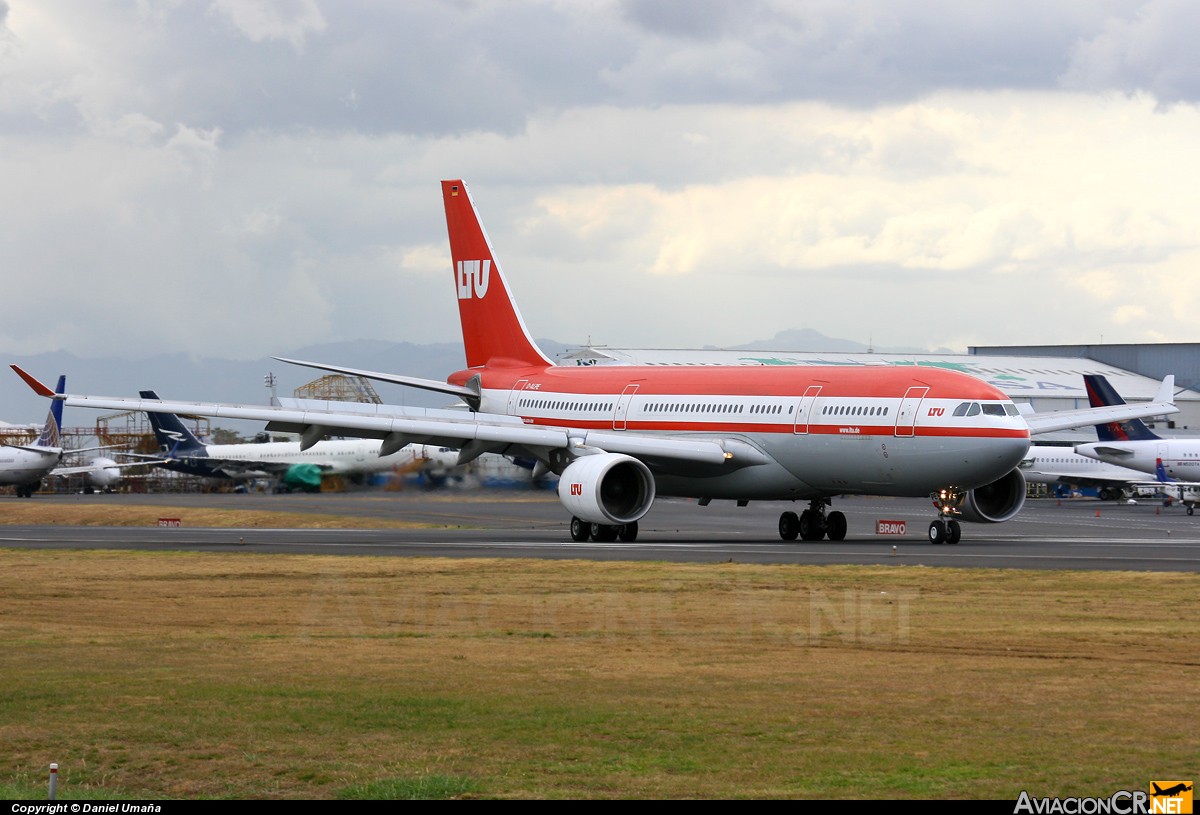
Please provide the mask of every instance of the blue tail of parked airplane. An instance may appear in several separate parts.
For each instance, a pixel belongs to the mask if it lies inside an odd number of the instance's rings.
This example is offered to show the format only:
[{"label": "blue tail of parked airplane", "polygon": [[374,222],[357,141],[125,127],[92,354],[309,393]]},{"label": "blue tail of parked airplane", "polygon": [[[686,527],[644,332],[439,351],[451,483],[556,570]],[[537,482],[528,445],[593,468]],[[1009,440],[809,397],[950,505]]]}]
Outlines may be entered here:
[{"label": "blue tail of parked airplane", "polygon": [[1176,480],[1167,475],[1161,458],[1156,458],[1155,471],[1156,480],[1161,483],[1174,483]]},{"label": "blue tail of parked airplane", "polygon": [[[1130,420],[1096,425],[1098,440],[1102,442],[1152,440],[1161,438],[1154,433],[1139,419]],[[1085,386],[1091,408],[1126,404],[1124,400],[1115,390],[1104,375],[1084,375]]]},{"label": "blue tail of parked airplane", "polygon": [[[193,434],[188,430],[179,417],[173,414],[147,413],[159,447],[170,457],[195,455],[205,453],[205,445]],[[142,399],[159,399],[154,390],[144,390],[139,392]]]},{"label": "blue tail of parked airplane", "polygon": [[[63,400],[52,400],[50,409],[46,422],[38,438],[34,444],[39,447],[61,448],[61,436]],[[65,393],[65,375],[60,375],[57,383],[55,392],[60,394]]]}]

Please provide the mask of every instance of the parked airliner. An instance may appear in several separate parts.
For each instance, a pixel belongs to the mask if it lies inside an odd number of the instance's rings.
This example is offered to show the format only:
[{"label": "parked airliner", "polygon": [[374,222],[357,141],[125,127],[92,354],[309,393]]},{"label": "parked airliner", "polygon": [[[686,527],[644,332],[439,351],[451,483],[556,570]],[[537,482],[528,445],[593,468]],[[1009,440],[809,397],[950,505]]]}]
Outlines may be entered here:
[{"label": "parked airliner", "polygon": [[[45,423],[35,441],[29,445],[0,445],[0,485],[14,485],[17,497],[30,497],[40,487],[42,479],[61,463],[64,453],[60,438],[63,403],[57,400],[52,403]],[[59,376],[55,392],[61,394],[65,389],[65,376]]]},{"label": "parked airliner", "polygon": [[1097,488],[1100,500],[1115,500],[1129,497],[1138,487],[1159,487],[1159,482],[1147,478],[1146,474],[1140,471],[1107,463],[1076,453],[1072,447],[1032,444],[1026,458],[1019,465],[1026,480],[1031,483],[1058,484]]},{"label": "parked airliner", "polygon": [[[1164,485],[1164,491],[1180,500],[1186,507],[1189,515],[1193,514],[1195,505],[1200,504],[1200,438],[1164,438],[1156,434],[1139,418],[1117,421],[1095,425],[1099,442],[1076,445],[1076,453],[1108,464],[1122,466],[1139,472],[1153,474],[1158,482]],[[1085,385],[1091,406],[1101,407],[1126,404],[1104,375],[1085,375]]]},{"label": "parked airliner", "polygon": [[301,361],[309,367],[427,389],[462,398],[472,414],[409,409],[405,415],[365,415],[337,410],[304,410],[71,395],[59,397],[19,367],[12,366],[36,392],[80,407],[190,414],[266,421],[268,429],[300,432],[304,450],[331,433],[381,439],[383,455],[411,442],[458,448],[461,464],[487,452],[535,458],[541,468],[559,474],[558,496],[569,514],[573,540],[633,540],[658,495],[694,497],[704,506],[713,500],[805,502],[803,512],[783,511],[777,529],[784,540],[842,540],[848,532],[844,514],[829,510],[836,495],[931,496],[938,512],[927,528],[930,543],[959,542],[960,520],[994,522],[1012,519],[1025,501],[1026,485],[1018,466],[1030,447],[1030,434],[1131,416],[1176,412],[1173,403],[1023,417],[1004,392],[972,376],[949,370],[917,367],[557,366],[533,342],[463,181],[446,180],[442,189],[467,366],[441,382]]},{"label": "parked airliner", "polygon": [[[276,442],[221,444],[205,444],[190,431],[176,414],[147,413],[162,455],[155,462],[163,468],[195,475],[239,481],[265,477],[282,477],[293,465],[310,464],[317,466],[323,474],[341,475],[353,479],[366,475],[389,472],[448,471],[457,465],[457,454],[447,448],[413,443],[385,455],[380,454],[381,441],[368,439],[323,440],[303,450],[299,442]],[[158,399],[154,390],[139,391],[142,399]]]},{"label": "parked airliner", "polygon": [[[1095,425],[1099,442],[1075,445],[1078,453],[1098,460],[1151,474],[1156,472],[1157,463],[1160,459],[1166,474],[1171,478],[1195,482],[1200,480],[1200,438],[1164,438],[1152,432],[1139,417],[1124,421],[1114,421]],[[1125,405],[1124,401],[1104,376],[1088,375],[1084,377],[1090,403],[1094,406]]]},{"label": "parked airliner", "polygon": [[[122,468],[138,466],[142,464],[119,464],[111,459],[99,457],[84,465],[63,467],[62,461],[66,452],[61,445],[61,426],[63,402],[57,400],[52,403],[47,419],[35,441],[29,445],[0,445],[0,485],[14,485],[16,497],[29,497],[41,487],[43,479],[52,476],[65,476],[86,473],[91,487],[110,488]],[[65,390],[65,376],[59,376],[56,391],[60,395]],[[71,451],[76,453],[107,449],[107,446],[96,446]]]},{"label": "parked airliner", "polygon": [[147,467],[155,461],[144,461],[120,463],[111,458],[98,456],[81,465],[68,467],[57,467],[49,473],[49,477],[60,477],[72,475],[83,475],[86,481],[85,491],[90,492],[97,490],[111,493],[125,476],[122,471],[127,468],[138,467]]}]

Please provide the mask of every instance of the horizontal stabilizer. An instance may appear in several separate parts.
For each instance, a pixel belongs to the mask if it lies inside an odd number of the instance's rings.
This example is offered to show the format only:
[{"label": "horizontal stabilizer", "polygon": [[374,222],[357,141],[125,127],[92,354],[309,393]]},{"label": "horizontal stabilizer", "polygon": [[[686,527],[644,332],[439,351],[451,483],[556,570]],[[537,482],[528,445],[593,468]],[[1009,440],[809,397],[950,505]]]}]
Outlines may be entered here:
[{"label": "horizontal stabilizer", "polygon": [[460,398],[474,409],[479,409],[480,395],[478,390],[439,381],[407,376],[384,373],[278,357],[272,358],[290,364],[354,376],[453,395]]}]

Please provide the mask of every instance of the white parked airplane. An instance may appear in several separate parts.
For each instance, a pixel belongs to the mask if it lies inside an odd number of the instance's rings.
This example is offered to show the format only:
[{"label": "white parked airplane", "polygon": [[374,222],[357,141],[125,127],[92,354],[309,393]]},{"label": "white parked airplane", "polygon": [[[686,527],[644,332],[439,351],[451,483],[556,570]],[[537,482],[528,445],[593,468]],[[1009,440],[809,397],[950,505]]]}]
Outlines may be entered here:
[{"label": "white parked airplane", "polygon": [[[61,428],[62,402],[57,400],[52,403],[45,423],[37,439],[31,445],[0,445],[0,485],[14,485],[17,497],[29,497],[40,487],[42,479],[60,464],[64,453],[60,438]],[[56,392],[61,394],[65,389],[65,376],[59,376]]]},{"label": "white parked airplane", "polygon": [[[1143,473],[1153,474],[1163,493],[1181,502],[1192,516],[1195,506],[1200,505],[1200,438],[1180,438],[1166,439],[1157,435],[1139,418],[1095,425],[1099,442],[1076,445],[1075,450],[1081,455],[1111,465],[1120,466]],[[1102,407],[1126,404],[1105,376],[1087,374],[1084,378],[1091,406]]]},{"label": "white parked airplane", "polygon": [[1128,497],[1139,488],[1158,488],[1164,486],[1159,482],[1147,478],[1145,473],[1135,470],[1106,463],[1078,453],[1071,447],[1033,444],[1019,466],[1027,482],[1054,485],[1069,485],[1098,488],[1098,495],[1101,500],[1114,500]]},{"label": "white parked airplane", "polygon": [[[43,479],[52,476],[65,476],[80,473],[87,473],[90,485],[109,489],[119,476],[119,471],[124,467],[142,466],[141,462],[134,464],[120,464],[110,459],[98,457],[86,465],[62,467],[61,463],[66,452],[61,445],[61,423],[63,402],[55,400],[52,404],[45,424],[36,440],[30,445],[0,445],[0,485],[14,485],[17,497],[29,497],[40,488]],[[61,394],[65,388],[65,376],[59,376],[56,392]],[[71,451],[75,453],[103,449],[107,446],[98,446]]]},{"label": "white parked airplane", "polygon": [[[1149,429],[1138,417],[1124,421],[1114,421],[1095,425],[1099,442],[1076,445],[1075,450],[1082,455],[1101,461],[1155,475],[1160,460],[1167,478],[1200,483],[1200,438],[1162,438]],[[1088,375],[1083,378],[1092,406],[1124,405],[1126,404],[1104,376]]]},{"label": "white parked airplane", "polygon": [[[457,466],[457,453],[447,448],[420,444],[411,444],[381,456],[381,441],[369,439],[323,440],[303,450],[299,442],[277,442],[218,444],[205,444],[187,429],[177,415],[164,413],[147,413],[162,455],[153,462],[167,469],[201,476],[237,480],[283,476],[295,465],[315,465],[322,474],[340,475],[353,478],[376,473],[429,471],[441,474]],[[158,399],[154,391],[140,391],[144,399]]]},{"label": "white parked airplane", "polygon": [[79,474],[85,476],[87,492],[98,490],[105,492],[112,492],[122,479],[127,477],[121,470],[134,467],[144,467],[156,463],[159,459],[138,462],[120,463],[108,457],[98,456],[91,459],[85,464],[68,467],[57,467],[48,474],[49,477],[61,477]]},{"label": "white parked airplane", "polygon": [[781,513],[777,530],[784,540],[844,539],[848,529],[844,514],[828,510],[835,496],[850,494],[933,497],[939,512],[928,528],[931,543],[958,542],[961,520],[995,522],[1011,519],[1024,503],[1026,486],[1018,465],[1028,451],[1031,434],[1121,418],[1177,412],[1173,403],[1022,416],[1006,394],[973,376],[939,368],[797,367],[556,366],[532,341],[463,181],[449,179],[442,187],[467,366],[442,382],[312,363],[310,367],[422,388],[460,397],[474,413],[407,410],[400,413],[365,415],[335,409],[308,410],[83,396],[58,396],[17,366],[12,366],[35,391],[74,406],[262,420],[272,429],[301,433],[303,450],[332,433],[381,439],[383,455],[412,442],[457,448],[463,464],[486,452],[532,457],[559,476],[558,495],[570,515],[573,540],[632,540],[657,495],[696,497],[702,506],[713,500],[807,501],[807,510]]}]

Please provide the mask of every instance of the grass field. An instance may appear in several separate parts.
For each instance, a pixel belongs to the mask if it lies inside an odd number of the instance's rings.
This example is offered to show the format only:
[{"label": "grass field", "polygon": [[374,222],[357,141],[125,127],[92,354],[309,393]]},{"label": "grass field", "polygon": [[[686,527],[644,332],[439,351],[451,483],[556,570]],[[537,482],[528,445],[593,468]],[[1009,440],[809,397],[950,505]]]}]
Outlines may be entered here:
[{"label": "grass field", "polygon": [[45,798],[48,763],[59,763],[58,799],[647,798],[1006,799],[1030,796],[1107,796],[1119,789],[1147,789],[1150,779],[1195,777],[1200,747],[1194,704],[1200,679],[1200,576],[1187,574],[577,562],[0,550],[0,798]]}]

